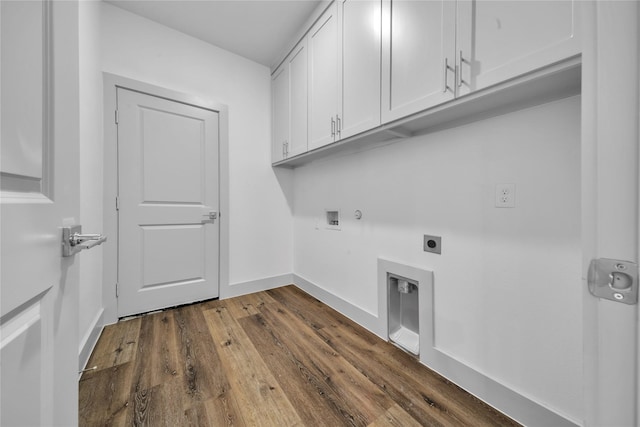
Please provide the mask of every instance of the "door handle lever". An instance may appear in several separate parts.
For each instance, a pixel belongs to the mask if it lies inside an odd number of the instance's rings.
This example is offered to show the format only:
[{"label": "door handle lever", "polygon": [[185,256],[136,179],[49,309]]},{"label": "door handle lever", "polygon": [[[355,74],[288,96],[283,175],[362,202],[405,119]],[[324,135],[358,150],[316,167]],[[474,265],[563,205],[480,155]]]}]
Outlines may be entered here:
[{"label": "door handle lever", "polygon": [[107,237],[100,234],[85,234],[75,233],[70,236],[70,245],[75,246],[80,245],[86,242],[91,242],[90,244],[94,245],[98,245],[106,241]]},{"label": "door handle lever", "polygon": [[77,225],[69,227],[64,227],[62,235],[62,257],[69,257],[74,255],[84,249],[90,249],[103,243],[107,240],[107,236],[100,234],[82,234],[82,225]]}]

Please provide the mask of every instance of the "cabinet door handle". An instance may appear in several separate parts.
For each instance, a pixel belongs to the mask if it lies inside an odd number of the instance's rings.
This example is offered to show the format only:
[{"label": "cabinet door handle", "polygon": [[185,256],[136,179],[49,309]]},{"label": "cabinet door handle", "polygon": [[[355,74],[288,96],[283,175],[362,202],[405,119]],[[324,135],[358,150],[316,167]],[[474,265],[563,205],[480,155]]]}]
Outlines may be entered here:
[{"label": "cabinet door handle", "polygon": [[454,91],[449,87],[448,82],[448,71],[450,70],[455,72],[455,69],[449,66],[448,62],[448,58],[445,57],[444,60],[443,82],[443,93],[446,93],[448,89],[449,90]]},{"label": "cabinet door handle", "polygon": [[282,145],[282,157],[285,158],[286,158],[286,152],[285,143],[283,140]]},{"label": "cabinet door handle", "polygon": [[463,58],[463,54],[462,50],[459,51],[458,62],[458,69],[456,74],[457,80],[457,86],[460,87],[465,83],[467,83],[463,80],[462,75],[462,66],[463,62],[468,62]]},{"label": "cabinet door handle", "polygon": [[338,136],[341,132],[341,119],[338,114],[337,116],[336,114],[336,125]]},{"label": "cabinet door handle", "polygon": [[285,149],[286,155],[288,158],[289,154],[289,145],[288,141],[285,141]]},{"label": "cabinet door handle", "polygon": [[335,121],[333,117],[331,117],[331,136],[334,137],[335,137],[335,125],[336,125]]}]

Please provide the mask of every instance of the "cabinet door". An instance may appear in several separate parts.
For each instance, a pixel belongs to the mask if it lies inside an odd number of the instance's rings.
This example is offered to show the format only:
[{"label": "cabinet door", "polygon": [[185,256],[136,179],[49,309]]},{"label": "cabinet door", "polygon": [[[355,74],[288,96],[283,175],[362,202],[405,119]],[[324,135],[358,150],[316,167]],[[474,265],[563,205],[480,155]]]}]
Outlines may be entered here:
[{"label": "cabinet door", "polygon": [[382,81],[382,119],[384,123],[403,117],[453,99],[453,93],[455,74],[455,31],[456,3],[450,0],[428,1],[394,0],[383,0],[383,58]]},{"label": "cabinet door", "polygon": [[272,77],[272,162],[276,162],[284,159],[285,155],[285,144],[289,138],[289,70],[286,63],[275,71]]},{"label": "cabinet door", "polygon": [[289,138],[287,148],[288,157],[290,157],[307,152],[308,130],[308,52],[306,39],[303,39],[296,47],[287,59],[289,79],[288,83],[289,85]]},{"label": "cabinet door", "polygon": [[345,138],[373,128],[380,125],[380,81],[381,47],[381,0],[340,0],[341,21],[342,73],[342,113],[340,117],[339,138]]},{"label": "cabinet door", "polygon": [[339,67],[338,58],[338,28],[337,5],[335,1],[311,29],[308,36],[309,60],[309,150],[314,149],[335,142],[335,123],[338,112],[338,95],[341,91],[338,76]]},{"label": "cabinet door", "polygon": [[576,55],[580,53],[579,26],[579,0],[530,0],[512,1],[490,0],[458,0],[458,57],[462,54],[461,74],[463,81],[459,93],[464,94],[474,90],[481,89]]}]

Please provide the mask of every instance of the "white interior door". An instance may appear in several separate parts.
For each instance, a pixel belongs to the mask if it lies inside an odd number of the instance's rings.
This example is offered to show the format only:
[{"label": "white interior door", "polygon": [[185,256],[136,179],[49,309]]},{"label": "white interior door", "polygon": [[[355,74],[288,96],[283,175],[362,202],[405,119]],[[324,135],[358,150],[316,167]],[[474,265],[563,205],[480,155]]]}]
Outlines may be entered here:
[{"label": "white interior door", "polygon": [[117,95],[118,109],[119,229],[118,246],[118,317],[218,297],[219,238],[218,201],[218,113],[213,111],[118,87]]},{"label": "white interior door", "polygon": [[638,426],[640,422],[638,389],[640,382],[638,344],[639,335],[638,304],[632,305],[596,298],[587,291],[587,270],[591,259],[603,258],[639,262],[639,222],[638,213],[640,186],[638,179],[640,96],[639,62],[640,56],[639,3],[622,1],[604,2],[584,2],[585,23],[583,57],[583,125],[583,184],[584,328],[585,366],[585,426]]},{"label": "white interior door", "polygon": [[61,258],[62,227],[74,223],[79,212],[78,153],[79,124],[78,53],[78,4],[74,2],[4,1],[0,3],[1,65],[0,111],[1,123],[0,200],[1,217],[0,344],[0,426],[75,425],[77,421],[78,311],[78,273],[76,257]]}]

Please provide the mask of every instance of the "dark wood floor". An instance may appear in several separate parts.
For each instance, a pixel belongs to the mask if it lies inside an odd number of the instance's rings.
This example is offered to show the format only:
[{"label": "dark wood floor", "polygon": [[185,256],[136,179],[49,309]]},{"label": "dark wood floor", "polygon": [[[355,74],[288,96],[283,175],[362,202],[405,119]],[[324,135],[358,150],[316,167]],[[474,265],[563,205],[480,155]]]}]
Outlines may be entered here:
[{"label": "dark wood floor", "polygon": [[379,338],[293,286],[221,301],[213,301],[181,307],[125,321],[106,327],[88,363],[98,369],[83,374],[80,381],[79,421],[82,426],[120,425],[177,426],[199,425],[206,426],[244,425],[251,426],[337,426],[346,425],[369,426],[490,426],[518,424],[483,403],[417,362],[414,358]]}]

